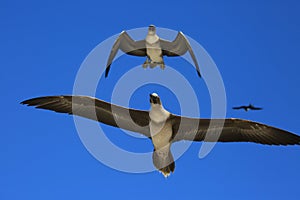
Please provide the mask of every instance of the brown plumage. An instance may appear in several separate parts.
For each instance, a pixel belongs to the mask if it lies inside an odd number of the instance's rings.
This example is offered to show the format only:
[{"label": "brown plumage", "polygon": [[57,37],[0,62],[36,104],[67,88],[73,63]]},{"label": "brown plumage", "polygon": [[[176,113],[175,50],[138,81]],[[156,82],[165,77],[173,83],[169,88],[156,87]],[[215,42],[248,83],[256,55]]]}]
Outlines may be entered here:
[{"label": "brown plumage", "polygon": [[[163,56],[173,57],[180,56],[184,55],[185,53],[189,52],[194,63],[197,71],[198,76],[201,77],[199,66],[196,57],[190,44],[188,40],[182,32],[178,32],[176,38],[172,41],[165,40],[160,38],[156,35],[156,28],[154,25],[150,25],[148,31],[148,37],[156,37],[158,40],[151,44],[147,41],[147,37],[143,40],[136,41],[131,38],[126,31],[122,31],[114,43],[109,56],[106,66],[105,77],[107,77],[111,67],[113,61],[119,49],[120,50],[129,55],[141,57],[147,57],[146,61],[143,65],[143,67],[147,67],[149,64],[152,68],[158,65],[160,65],[163,70],[164,68]],[[161,52],[159,56],[161,61],[153,60],[151,59],[153,52],[154,49],[154,53],[161,50]]]},{"label": "brown plumage", "polygon": [[[170,144],[177,141],[183,140],[216,142],[251,142],[269,145],[300,145],[300,136],[294,134],[290,132],[260,123],[241,119],[202,119],[183,117],[175,115],[170,113],[169,117],[165,121],[165,125],[171,126],[171,135]],[[98,121],[111,126],[117,127],[131,131],[140,133],[151,139],[149,124],[151,120],[149,116],[149,111],[130,109],[115,105],[109,103],[101,100],[86,96],[49,96],[30,99],[22,102],[23,104],[41,109],[46,109],[61,113],[66,113],[76,115]],[[174,172],[175,164],[172,160],[171,154],[165,158],[166,166],[161,166],[161,162],[154,162],[154,164],[159,170],[165,167],[166,173]],[[151,104],[161,104],[160,98],[152,95],[152,100],[150,97]],[[159,159],[154,151],[153,157],[154,161]],[[219,137],[215,137],[216,133],[220,133]],[[170,159],[171,163],[167,163]]]}]

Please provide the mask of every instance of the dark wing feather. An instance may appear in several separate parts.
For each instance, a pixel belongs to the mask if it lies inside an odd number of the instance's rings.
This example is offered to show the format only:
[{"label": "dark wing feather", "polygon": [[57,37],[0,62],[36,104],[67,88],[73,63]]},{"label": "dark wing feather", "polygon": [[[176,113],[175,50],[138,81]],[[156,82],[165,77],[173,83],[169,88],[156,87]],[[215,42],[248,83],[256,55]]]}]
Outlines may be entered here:
[{"label": "dark wing feather", "polygon": [[178,33],[174,41],[172,41],[172,42],[161,39],[160,38],[160,43],[162,50],[163,55],[166,56],[179,56],[183,55],[188,51],[190,54],[195,65],[199,77],[201,77],[199,65],[197,61],[196,57],[191,46],[189,42],[182,32],[178,32]]},{"label": "dark wing feather", "polygon": [[[182,140],[199,141],[203,141],[205,138],[205,141],[212,142],[216,141],[221,142],[251,142],[263,144],[274,145],[300,145],[300,136],[294,134],[280,129],[263,124],[251,121],[238,119],[204,119],[186,118],[177,116],[173,116],[172,119],[174,135],[174,141]],[[219,132],[220,134],[219,138],[214,138]],[[208,130],[210,123],[213,125]]]},{"label": "dark wing feather", "polygon": [[66,113],[83,117],[101,122],[111,126],[122,128],[131,131],[140,133],[150,138],[149,125],[149,115],[148,111],[129,109],[119,106],[111,104],[101,100],[86,96],[47,96],[43,97],[35,98],[23,101],[21,104],[25,104],[29,106],[34,106],[37,108],[50,110],[61,113]]},{"label": "dark wing feather", "polygon": [[232,107],[232,109],[246,109],[246,107],[244,106],[240,106],[236,107]]},{"label": "dark wing feather", "polygon": [[123,51],[125,53],[129,55],[140,56],[142,57],[147,56],[146,51],[145,40],[134,41],[127,33],[126,31],[123,31],[116,40],[113,46],[108,59],[106,67],[105,76],[106,77],[107,77],[112,63],[119,49]]},{"label": "dark wing feather", "polygon": [[262,110],[262,108],[258,107],[253,107],[249,109],[253,110]]},{"label": "dark wing feather", "polygon": [[262,108],[253,106],[254,105],[249,105],[249,108],[252,110],[262,110]]}]

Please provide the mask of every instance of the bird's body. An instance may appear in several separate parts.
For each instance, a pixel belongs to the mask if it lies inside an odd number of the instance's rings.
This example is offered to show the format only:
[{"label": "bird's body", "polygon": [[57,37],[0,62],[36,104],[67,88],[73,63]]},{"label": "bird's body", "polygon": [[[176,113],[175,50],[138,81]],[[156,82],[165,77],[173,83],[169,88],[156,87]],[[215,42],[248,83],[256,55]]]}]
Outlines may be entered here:
[{"label": "bird's body", "polygon": [[[175,163],[170,148],[173,142],[182,140],[216,142],[251,142],[270,145],[300,145],[300,136],[294,134],[283,130],[253,121],[238,119],[203,119],[191,118],[174,115],[163,108],[160,98],[157,94],[151,94],[150,99],[151,107],[150,111],[138,110],[117,106],[101,100],[85,96],[54,96],[42,97],[26,100],[21,103],[38,108],[52,110],[61,113],[66,113],[76,115],[101,122],[111,126],[117,127],[131,131],[140,133],[151,139],[154,149],[152,158],[154,166],[166,177],[175,170]],[[217,138],[211,138],[210,134],[214,135],[217,131],[221,135]]]},{"label": "bird's body", "polygon": [[163,59],[162,54],[162,50],[160,46],[160,39],[155,32],[150,32],[146,37],[146,49],[147,59],[145,63],[143,65],[144,69],[145,67],[146,69],[149,64],[151,68],[156,67],[158,64],[163,69],[165,68]]},{"label": "bird's body", "polygon": [[[166,177],[170,175],[170,172],[173,172],[175,168],[175,164],[172,155],[170,151],[172,134],[173,135],[171,123],[166,123],[168,118],[170,117],[170,113],[166,110],[165,110],[161,104],[151,102],[151,109],[149,113],[150,121],[149,125],[151,137],[152,142],[154,147],[153,158],[153,163],[157,169],[159,169],[163,174]],[[160,98],[156,94],[152,94],[150,98],[151,98],[153,102],[155,98]]]},{"label": "bird's body", "polygon": [[163,123],[158,123],[150,121],[150,129],[151,139],[154,147],[153,156],[153,163],[156,168],[166,177],[170,175],[171,172],[174,172],[175,166],[174,160],[170,150],[171,144],[171,139],[173,134],[172,129],[172,125],[168,123],[162,122]]},{"label": "bird's body", "polygon": [[173,41],[169,41],[161,39],[156,33],[156,27],[153,25],[149,25],[148,32],[144,40],[135,41],[128,35],[126,31],[122,31],[121,33],[115,42],[110,53],[106,66],[105,77],[107,77],[113,61],[119,49],[125,53],[129,55],[137,56],[142,57],[146,57],[146,60],[143,65],[143,68],[147,68],[149,65],[151,69],[159,65],[162,70],[165,66],[163,56],[174,57],[183,55],[187,52],[189,52],[195,65],[198,74],[200,78],[201,76],[199,66],[195,55],[187,39],[182,32],[178,32],[177,36]]},{"label": "bird's body", "polygon": [[164,107],[153,105],[155,106],[151,106],[151,111],[150,109],[149,116],[150,120],[149,125],[150,133],[154,147],[157,149],[161,148],[165,146],[170,143],[170,140],[172,136],[172,128],[170,124],[166,124],[166,122],[170,115],[170,113],[163,108]]}]

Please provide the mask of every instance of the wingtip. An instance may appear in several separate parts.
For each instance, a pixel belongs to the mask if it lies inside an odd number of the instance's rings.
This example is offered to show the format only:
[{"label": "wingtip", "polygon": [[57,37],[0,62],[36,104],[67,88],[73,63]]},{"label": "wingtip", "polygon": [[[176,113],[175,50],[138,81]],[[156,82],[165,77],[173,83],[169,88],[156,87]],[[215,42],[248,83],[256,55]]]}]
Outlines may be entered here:
[{"label": "wingtip", "polygon": [[29,101],[32,99],[29,99],[25,100],[19,103],[22,105],[30,106],[30,105]]},{"label": "wingtip", "polygon": [[180,34],[184,36],[185,37],[184,33],[182,31],[178,31],[178,34]]},{"label": "wingtip", "polygon": [[197,73],[199,77],[199,78],[203,78],[202,77],[199,71],[197,71]]},{"label": "wingtip", "polygon": [[108,71],[106,69],[105,74],[105,78],[109,77],[108,76]]},{"label": "wingtip", "polygon": [[111,65],[109,65],[106,67],[105,74],[105,78],[109,77],[108,76],[108,75]]},{"label": "wingtip", "polygon": [[30,106],[35,106],[35,100],[39,98],[31,98],[33,99],[28,99],[21,102],[20,103],[21,105]]},{"label": "wingtip", "polygon": [[37,97],[25,100],[19,103],[22,105],[31,106],[37,107],[35,106],[37,106],[44,103],[45,100],[47,100],[55,98],[61,97],[63,96],[44,96],[42,97]]}]

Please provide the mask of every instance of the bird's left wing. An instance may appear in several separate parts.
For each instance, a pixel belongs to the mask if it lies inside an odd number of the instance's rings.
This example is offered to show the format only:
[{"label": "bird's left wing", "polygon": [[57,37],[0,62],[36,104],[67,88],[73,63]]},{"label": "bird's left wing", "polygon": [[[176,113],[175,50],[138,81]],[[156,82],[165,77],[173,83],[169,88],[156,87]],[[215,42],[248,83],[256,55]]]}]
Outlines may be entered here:
[{"label": "bird's left wing", "polygon": [[65,113],[75,115],[94,120],[98,121],[111,126],[117,127],[131,131],[140,133],[146,136],[146,137],[150,137],[149,126],[149,115],[148,111],[129,109],[119,106],[94,98],[86,96],[45,96],[26,100],[20,103],[30,106],[33,106],[37,108],[42,109],[50,110],[61,113]]},{"label": "bird's left wing", "polygon": [[247,120],[235,119],[204,119],[188,118],[177,116],[172,116],[173,131],[173,135],[174,141],[184,140],[197,141],[220,142],[251,142],[263,144],[274,145],[300,145],[300,136],[294,134],[287,131],[259,123]]},{"label": "bird's left wing", "polygon": [[189,52],[194,63],[198,74],[200,78],[201,77],[199,65],[197,61],[196,57],[190,44],[188,40],[182,32],[178,32],[178,33],[173,42],[161,39],[160,38],[160,43],[163,55],[168,56],[179,56],[184,55],[187,51]]}]

